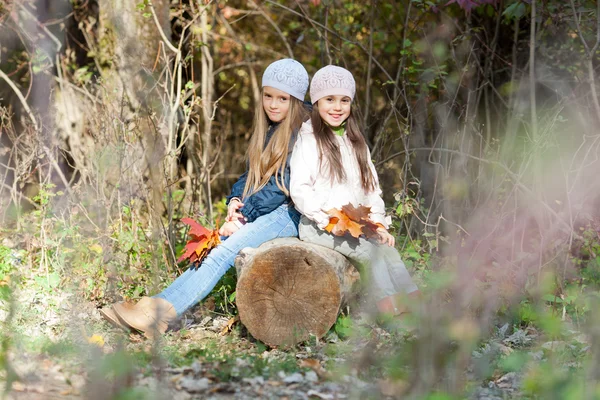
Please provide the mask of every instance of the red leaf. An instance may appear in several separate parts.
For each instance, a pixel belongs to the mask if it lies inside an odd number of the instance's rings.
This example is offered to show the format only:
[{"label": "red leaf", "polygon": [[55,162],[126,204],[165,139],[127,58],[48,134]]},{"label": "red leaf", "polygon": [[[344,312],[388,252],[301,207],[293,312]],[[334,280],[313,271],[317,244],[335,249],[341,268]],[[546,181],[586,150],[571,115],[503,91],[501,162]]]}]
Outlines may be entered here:
[{"label": "red leaf", "polygon": [[184,248],[184,252],[176,262],[180,262],[187,259],[192,263],[199,265],[205,256],[209,253],[211,249],[217,246],[220,242],[220,237],[217,229],[209,230],[190,218],[182,218],[182,222],[192,227],[188,233],[192,237],[186,244]]},{"label": "red leaf", "polygon": [[191,228],[189,232],[190,235],[194,235],[198,236],[207,235],[211,232],[210,231],[197,222],[190,218],[182,218],[181,221],[182,222],[190,226]]}]

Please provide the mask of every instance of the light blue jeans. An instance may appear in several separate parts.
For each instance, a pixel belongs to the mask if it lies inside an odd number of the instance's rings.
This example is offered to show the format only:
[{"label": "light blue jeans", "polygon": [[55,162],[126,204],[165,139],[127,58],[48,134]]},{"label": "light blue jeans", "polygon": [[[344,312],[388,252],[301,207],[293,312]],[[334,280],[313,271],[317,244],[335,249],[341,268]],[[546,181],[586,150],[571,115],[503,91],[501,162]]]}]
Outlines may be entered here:
[{"label": "light blue jeans", "polygon": [[323,246],[337,251],[347,257],[353,264],[367,272],[367,279],[371,297],[376,301],[398,294],[409,294],[418,290],[404,264],[397,250],[393,247],[380,244],[373,240],[368,240],[362,237],[356,238],[349,236],[337,236],[318,228],[314,222],[302,216],[299,227],[299,236],[301,240]]},{"label": "light blue jeans", "polygon": [[155,297],[167,300],[174,306],[178,316],[182,314],[203,299],[209,294],[229,268],[233,266],[235,258],[240,250],[247,247],[255,248],[272,239],[283,237],[297,237],[300,215],[292,205],[284,204],[273,211],[258,218],[254,221],[246,224],[216,247],[212,249],[202,262],[198,269],[191,267],[181,275],[169,286]]}]

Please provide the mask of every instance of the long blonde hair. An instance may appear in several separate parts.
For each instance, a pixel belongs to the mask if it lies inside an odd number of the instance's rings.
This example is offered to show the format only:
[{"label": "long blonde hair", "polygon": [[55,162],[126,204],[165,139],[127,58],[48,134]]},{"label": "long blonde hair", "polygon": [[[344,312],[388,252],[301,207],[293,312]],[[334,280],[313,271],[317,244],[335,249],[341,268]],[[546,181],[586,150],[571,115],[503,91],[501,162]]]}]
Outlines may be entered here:
[{"label": "long blonde hair", "polygon": [[291,138],[294,132],[298,130],[304,121],[308,119],[309,115],[302,102],[291,95],[289,109],[286,118],[282,120],[266,146],[265,142],[269,125],[269,121],[262,105],[263,94],[261,89],[261,99],[255,111],[252,132],[246,156],[249,168],[243,194],[244,198],[262,189],[274,174],[276,178],[276,185],[289,197],[289,192],[285,186],[284,176]]}]

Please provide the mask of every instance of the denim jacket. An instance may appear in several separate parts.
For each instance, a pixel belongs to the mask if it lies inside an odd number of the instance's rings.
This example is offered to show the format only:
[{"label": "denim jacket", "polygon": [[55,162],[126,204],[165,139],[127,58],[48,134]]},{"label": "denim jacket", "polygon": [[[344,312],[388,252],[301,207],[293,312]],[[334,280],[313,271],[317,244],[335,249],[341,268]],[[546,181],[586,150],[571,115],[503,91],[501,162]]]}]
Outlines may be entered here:
[{"label": "denim jacket", "polygon": [[[287,195],[278,187],[275,175],[272,175],[269,180],[263,188],[244,199],[242,199],[244,189],[249,171],[244,172],[233,186],[231,193],[227,198],[227,205],[235,197],[241,199],[244,205],[239,211],[246,217],[247,221],[251,222],[261,216],[269,213],[276,209],[283,204],[291,201],[289,196]],[[285,187],[289,190],[290,178],[290,169],[289,162],[292,150],[298,133],[294,131],[290,141],[283,179]],[[265,147],[269,142],[278,127],[278,124],[272,124],[268,129],[265,141]]]}]

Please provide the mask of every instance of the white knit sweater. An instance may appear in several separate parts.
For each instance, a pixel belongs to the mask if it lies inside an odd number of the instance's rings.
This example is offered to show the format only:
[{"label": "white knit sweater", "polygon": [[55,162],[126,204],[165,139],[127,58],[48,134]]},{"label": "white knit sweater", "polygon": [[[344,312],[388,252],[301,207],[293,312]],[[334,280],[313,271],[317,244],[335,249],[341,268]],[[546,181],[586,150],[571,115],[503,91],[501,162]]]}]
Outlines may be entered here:
[{"label": "white knit sweater", "polygon": [[[360,205],[371,207],[370,219],[376,223],[380,223],[388,229],[388,224],[385,217],[385,206],[382,198],[376,171],[368,153],[367,157],[369,166],[375,177],[376,191],[367,192],[361,187],[360,170],[351,143],[345,133],[343,136],[335,135],[341,154],[342,164],[345,168],[346,176],[346,181],[342,183],[336,182],[332,184],[330,178],[322,174],[319,168],[319,161],[317,144],[310,119],[301,126],[290,161],[290,193],[296,209],[308,218],[316,222],[319,228],[323,229],[329,222],[329,217],[326,212],[333,208],[339,209],[346,204],[351,204],[356,207]],[[325,160],[323,170],[328,171],[328,165]]]}]

